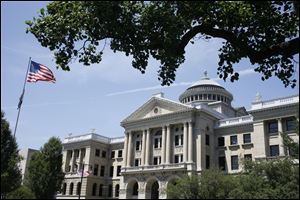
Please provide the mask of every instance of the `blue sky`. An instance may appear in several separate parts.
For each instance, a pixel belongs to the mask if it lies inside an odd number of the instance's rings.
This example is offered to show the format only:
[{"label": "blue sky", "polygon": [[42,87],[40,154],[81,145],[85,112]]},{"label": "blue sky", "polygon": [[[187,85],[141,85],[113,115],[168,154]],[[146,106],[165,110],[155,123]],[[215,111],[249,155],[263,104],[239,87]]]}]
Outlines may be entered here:
[{"label": "blue sky", "polygon": [[[186,48],[186,62],[181,65],[176,74],[176,84],[170,87],[160,87],[160,83],[157,78],[157,73],[159,62],[151,59],[146,73],[142,74],[131,66],[131,57],[127,57],[122,53],[113,53],[107,46],[101,63],[93,65],[87,67],[77,63],[72,63],[70,72],[66,72],[56,68],[53,54],[47,49],[41,46],[32,34],[25,34],[25,20],[38,16],[39,9],[46,6],[47,2],[1,2],[1,108],[4,112],[12,130],[14,130],[17,116],[17,106],[22,90],[29,57],[34,61],[48,66],[53,72],[57,80],[55,84],[46,82],[27,83],[26,90],[16,135],[19,148],[40,148],[52,136],[56,136],[62,139],[70,133],[74,135],[89,133],[92,129],[96,129],[96,133],[110,137],[124,136],[124,129],[120,126],[120,122],[144,103],[155,93],[164,92],[166,98],[178,101],[178,97],[193,82],[200,80],[206,69],[210,78],[217,78],[218,53],[222,40],[215,39],[208,41],[199,40]],[[221,80],[217,81],[234,95],[233,107],[244,106],[249,110],[256,93],[259,92],[264,100],[297,94],[299,90],[299,85],[294,89],[284,87],[280,80],[274,77],[264,82],[260,78],[260,74],[251,72],[253,67],[246,58],[234,67],[238,71],[243,71],[238,82],[232,83]],[[299,66],[294,76],[299,80]],[[299,55],[294,59],[299,60]]]}]

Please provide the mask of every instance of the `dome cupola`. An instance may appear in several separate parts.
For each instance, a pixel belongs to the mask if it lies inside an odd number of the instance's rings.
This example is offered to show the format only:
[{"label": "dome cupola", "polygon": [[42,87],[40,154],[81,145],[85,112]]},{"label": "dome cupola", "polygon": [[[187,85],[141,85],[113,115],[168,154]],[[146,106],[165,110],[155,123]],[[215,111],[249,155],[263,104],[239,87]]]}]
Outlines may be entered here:
[{"label": "dome cupola", "polygon": [[185,92],[180,95],[179,100],[181,103],[188,104],[196,104],[215,102],[220,101],[225,103],[226,104],[231,105],[233,98],[232,94],[225,89],[218,83],[215,81],[210,79],[207,74],[206,70],[202,79],[196,82],[189,87]]}]

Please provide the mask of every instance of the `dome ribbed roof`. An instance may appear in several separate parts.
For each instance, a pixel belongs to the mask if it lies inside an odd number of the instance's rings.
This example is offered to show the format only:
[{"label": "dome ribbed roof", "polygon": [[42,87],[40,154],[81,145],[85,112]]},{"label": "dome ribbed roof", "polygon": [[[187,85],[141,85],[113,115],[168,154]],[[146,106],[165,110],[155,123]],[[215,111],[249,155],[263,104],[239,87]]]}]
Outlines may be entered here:
[{"label": "dome ribbed roof", "polygon": [[222,87],[220,84],[215,81],[211,80],[210,79],[207,75],[207,71],[204,72],[204,77],[200,80],[191,85],[190,87],[193,87],[205,85],[212,85]]},{"label": "dome ribbed roof", "polygon": [[204,77],[200,80],[196,82],[193,84],[182,93],[179,97],[179,101],[182,103],[189,104],[193,103],[195,104],[208,103],[212,102],[221,101],[229,105],[231,105],[233,98],[232,94],[229,92],[223,87],[218,83],[215,81],[210,79],[207,75],[207,71],[204,72]]}]

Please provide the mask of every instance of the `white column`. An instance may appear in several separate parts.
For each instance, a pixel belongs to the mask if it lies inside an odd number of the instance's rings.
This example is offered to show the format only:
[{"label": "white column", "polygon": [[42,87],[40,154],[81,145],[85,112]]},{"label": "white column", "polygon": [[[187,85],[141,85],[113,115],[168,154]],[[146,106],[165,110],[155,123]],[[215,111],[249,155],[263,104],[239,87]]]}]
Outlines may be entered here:
[{"label": "white column", "polygon": [[131,162],[132,148],[132,131],[131,131],[127,134],[129,134],[128,149],[127,154],[127,167],[130,167],[131,166]]},{"label": "white column", "polygon": [[167,130],[166,145],[166,160],[165,164],[170,164],[170,151],[171,147],[170,138],[170,125],[167,125]]},{"label": "white column", "polygon": [[146,146],[146,138],[147,130],[144,130],[143,133],[142,141],[142,145],[141,160],[141,165],[144,166],[145,164],[145,160]]},{"label": "white column", "polygon": [[75,159],[75,150],[72,150],[72,154],[71,167],[71,171],[72,173],[74,169]]},{"label": "white column", "polygon": [[82,158],[83,150],[81,149],[79,149],[79,157],[78,170],[80,170],[82,166],[83,162],[82,163]]},{"label": "white column", "polygon": [[150,129],[147,130],[146,142],[146,146],[145,159],[145,165],[148,166],[149,164],[150,147]]},{"label": "white column", "polygon": [[280,156],[284,156],[285,154],[284,152],[283,139],[281,135],[283,132],[282,123],[282,119],[281,118],[277,119],[278,121],[278,130],[279,146],[279,154]]},{"label": "white column", "polygon": [[188,139],[188,144],[189,142],[188,147],[189,151],[188,152],[188,160],[189,162],[193,162],[193,131],[192,122],[189,122],[188,133],[189,134]]},{"label": "white column", "polygon": [[188,158],[187,154],[188,152],[188,139],[187,128],[188,130],[187,124],[185,121],[183,124],[184,129],[183,130],[183,162],[187,162]]},{"label": "white column", "polygon": [[166,140],[165,142],[166,138],[166,133],[165,126],[162,126],[162,151],[161,160],[161,164],[165,164],[165,155],[166,153],[165,154],[166,150]]},{"label": "white column", "polygon": [[[124,154],[123,159],[123,163],[124,161],[123,166],[126,167],[127,167],[127,159],[128,145],[128,134],[129,133],[125,132],[125,138],[124,145],[123,156]],[[116,154],[115,156],[117,156]]]}]

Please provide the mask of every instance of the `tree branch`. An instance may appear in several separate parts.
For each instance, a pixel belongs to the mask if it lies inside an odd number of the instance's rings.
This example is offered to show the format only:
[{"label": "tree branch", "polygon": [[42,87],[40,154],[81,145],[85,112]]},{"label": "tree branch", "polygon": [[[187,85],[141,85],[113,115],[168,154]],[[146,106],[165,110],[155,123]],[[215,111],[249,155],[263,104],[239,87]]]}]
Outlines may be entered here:
[{"label": "tree branch", "polygon": [[265,50],[257,51],[253,49],[246,44],[240,41],[236,35],[229,31],[219,29],[210,27],[205,25],[199,25],[190,29],[182,38],[177,50],[178,53],[184,53],[184,49],[188,42],[199,33],[209,35],[213,37],[222,38],[228,41],[234,46],[236,46],[245,51],[247,55],[252,63],[257,63],[265,59],[275,55],[280,55],[291,56],[299,53],[299,37],[293,39],[289,41],[274,45],[271,46]]}]

